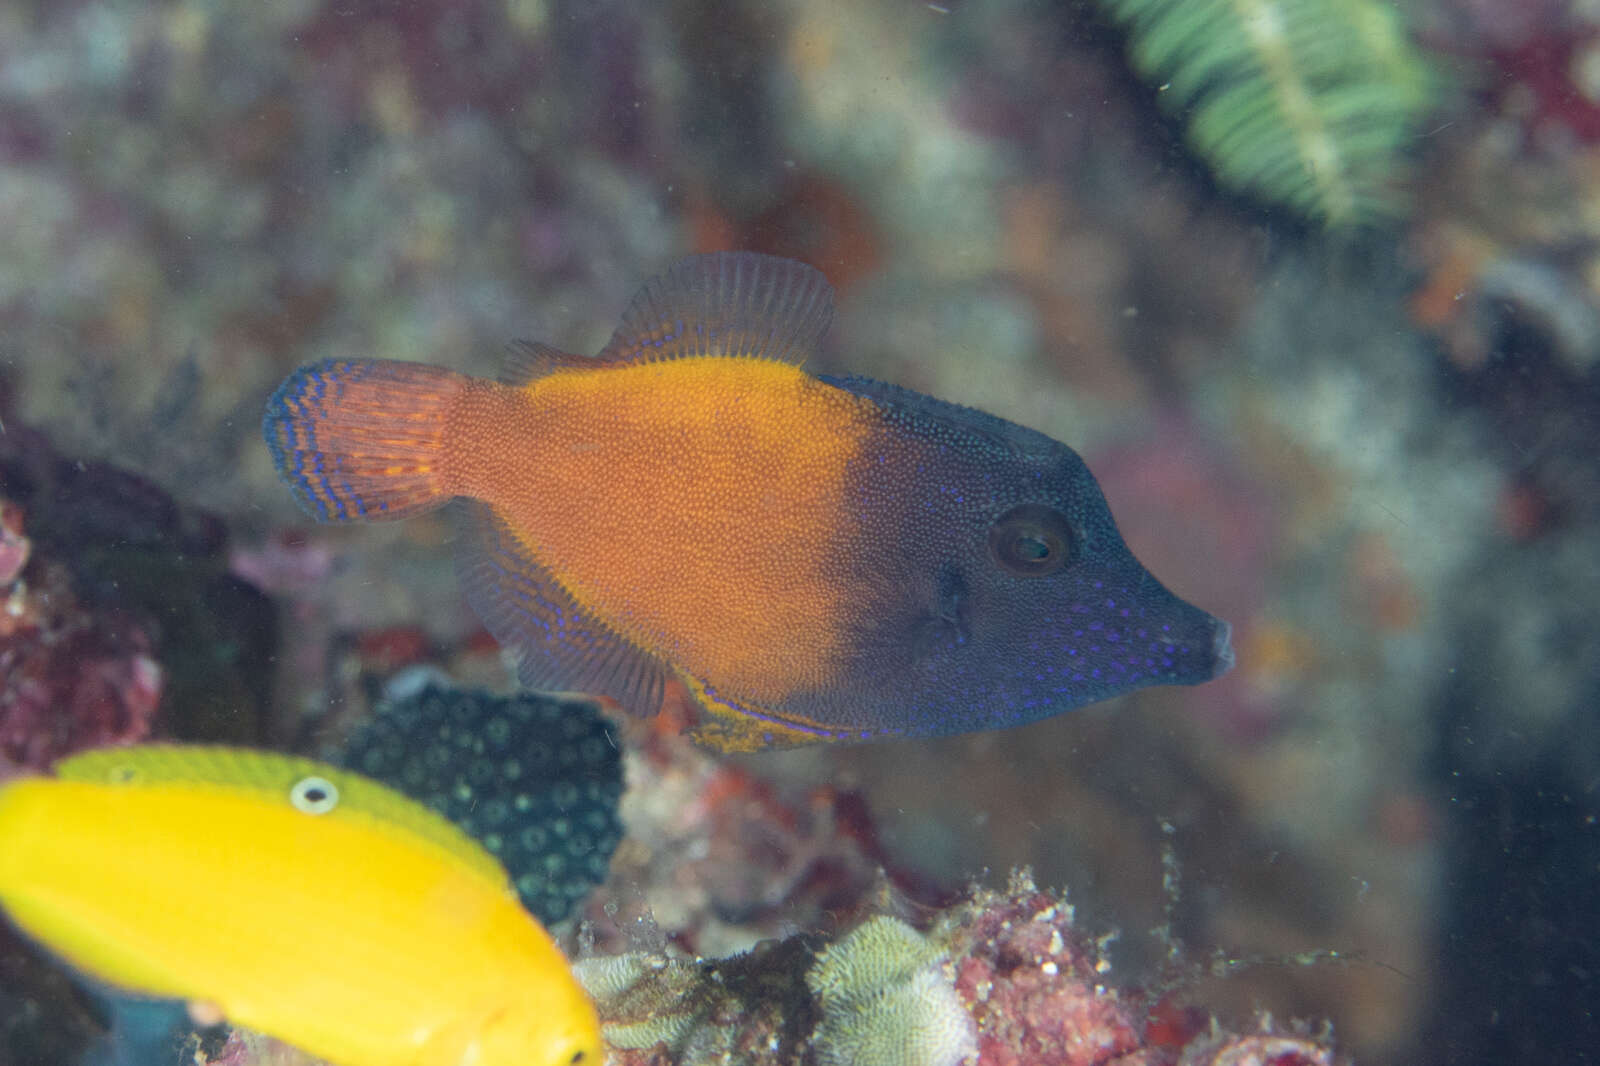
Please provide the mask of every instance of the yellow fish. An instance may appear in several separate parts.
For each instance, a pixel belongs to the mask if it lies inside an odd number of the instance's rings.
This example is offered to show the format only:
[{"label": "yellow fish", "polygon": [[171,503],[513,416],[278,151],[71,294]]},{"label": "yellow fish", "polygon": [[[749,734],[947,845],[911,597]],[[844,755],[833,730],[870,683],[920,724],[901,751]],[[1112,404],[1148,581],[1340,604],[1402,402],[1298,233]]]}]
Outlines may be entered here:
[{"label": "yellow fish", "polygon": [[18,927],[92,977],[140,994],[186,1000],[342,1066],[601,1066],[602,1054],[595,1012],[549,935],[520,905],[505,873],[488,852],[440,816],[364,777],[305,759],[225,747],[152,745],[87,752],[58,763],[55,778],[25,778],[0,786],[0,905]]}]

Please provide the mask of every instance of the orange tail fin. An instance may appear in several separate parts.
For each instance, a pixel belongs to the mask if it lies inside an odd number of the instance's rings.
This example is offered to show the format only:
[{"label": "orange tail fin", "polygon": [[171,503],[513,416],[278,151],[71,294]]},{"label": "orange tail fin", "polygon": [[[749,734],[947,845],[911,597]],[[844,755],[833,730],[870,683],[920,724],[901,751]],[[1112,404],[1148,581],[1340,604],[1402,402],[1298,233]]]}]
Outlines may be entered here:
[{"label": "orange tail fin", "polygon": [[331,360],[299,368],[281,385],[268,402],[262,430],[278,470],[303,507],[321,521],[330,522],[401,518],[438,507],[451,497],[443,479],[448,414],[471,380],[451,370],[415,363],[375,360]]}]

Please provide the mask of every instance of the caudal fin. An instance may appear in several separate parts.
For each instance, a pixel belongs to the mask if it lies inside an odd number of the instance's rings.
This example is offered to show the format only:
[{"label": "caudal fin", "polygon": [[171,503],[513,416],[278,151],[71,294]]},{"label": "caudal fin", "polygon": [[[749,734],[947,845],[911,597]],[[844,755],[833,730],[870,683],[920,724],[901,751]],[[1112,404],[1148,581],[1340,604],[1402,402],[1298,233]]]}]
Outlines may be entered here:
[{"label": "caudal fin", "polygon": [[423,364],[377,360],[330,360],[298,368],[276,391],[267,404],[262,430],[278,471],[303,507],[321,521],[330,522],[402,518],[438,507],[451,497],[444,481],[445,439],[449,412],[471,380],[456,372]]}]

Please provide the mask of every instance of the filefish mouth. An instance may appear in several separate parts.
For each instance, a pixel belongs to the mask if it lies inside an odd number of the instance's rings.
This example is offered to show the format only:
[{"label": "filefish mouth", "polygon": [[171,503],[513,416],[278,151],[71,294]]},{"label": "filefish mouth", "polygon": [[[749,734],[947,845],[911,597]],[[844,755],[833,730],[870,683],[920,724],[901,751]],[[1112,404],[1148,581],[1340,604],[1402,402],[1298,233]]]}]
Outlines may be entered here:
[{"label": "filefish mouth", "polygon": [[1235,653],[1231,643],[1231,624],[1220,619],[1214,619],[1215,630],[1213,635],[1212,648],[1214,666],[1211,675],[1211,679],[1219,678],[1230,671],[1235,663]]},{"label": "filefish mouth", "polygon": [[1236,655],[1232,642],[1232,624],[1198,608],[1178,600],[1174,621],[1164,625],[1159,641],[1167,647],[1161,655],[1165,669],[1146,683],[1188,685],[1202,684],[1227,674],[1235,666]]}]

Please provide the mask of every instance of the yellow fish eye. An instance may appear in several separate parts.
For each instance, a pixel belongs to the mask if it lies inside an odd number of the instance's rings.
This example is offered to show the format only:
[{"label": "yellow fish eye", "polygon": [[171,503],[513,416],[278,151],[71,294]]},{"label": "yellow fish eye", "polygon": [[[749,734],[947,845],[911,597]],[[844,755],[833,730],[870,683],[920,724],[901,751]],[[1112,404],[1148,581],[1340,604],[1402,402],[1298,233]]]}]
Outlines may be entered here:
[{"label": "yellow fish eye", "polygon": [[330,812],[337,806],[339,799],[339,790],[334,783],[321,776],[311,775],[296,781],[290,789],[289,798],[292,806],[303,813],[318,815]]},{"label": "yellow fish eye", "polygon": [[1003,568],[1016,576],[1035,577],[1054,573],[1067,563],[1071,555],[1073,536],[1068,518],[1060,512],[1043,504],[1022,504],[1004,513],[991,526],[988,537],[991,557]]}]

